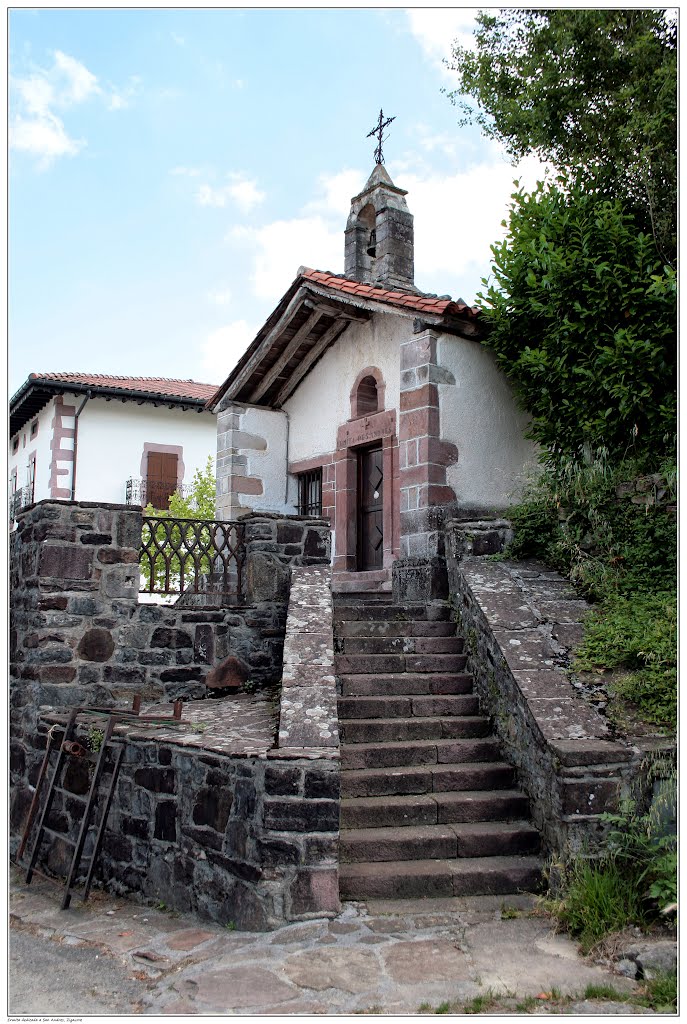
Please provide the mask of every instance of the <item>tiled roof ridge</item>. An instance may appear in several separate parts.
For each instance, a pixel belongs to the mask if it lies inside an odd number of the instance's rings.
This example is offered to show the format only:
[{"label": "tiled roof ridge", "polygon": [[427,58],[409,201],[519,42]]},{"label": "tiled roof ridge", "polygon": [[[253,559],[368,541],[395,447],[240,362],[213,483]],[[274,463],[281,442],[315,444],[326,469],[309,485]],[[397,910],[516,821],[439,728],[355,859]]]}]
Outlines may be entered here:
[{"label": "tiled roof ridge", "polygon": [[191,384],[202,387],[217,388],[218,385],[201,382],[191,379],[138,376],[115,374],[98,374],[81,371],[49,371],[51,372],[39,373],[33,372],[28,375],[30,380],[57,380],[74,381],[80,378],[87,378],[91,381],[126,381],[162,383]]},{"label": "tiled roof ridge", "polygon": [[399,286],[387,287],[383,285],[360,282],[345,275],[303,267],[299,271],[305,279],[345,292],[422,311],[440,314],[447,313],[467,313],[475,317],[481,312],[478,306],[469,306],[461,300],[455,301],[449,296],[443,296],[406,289]]}]

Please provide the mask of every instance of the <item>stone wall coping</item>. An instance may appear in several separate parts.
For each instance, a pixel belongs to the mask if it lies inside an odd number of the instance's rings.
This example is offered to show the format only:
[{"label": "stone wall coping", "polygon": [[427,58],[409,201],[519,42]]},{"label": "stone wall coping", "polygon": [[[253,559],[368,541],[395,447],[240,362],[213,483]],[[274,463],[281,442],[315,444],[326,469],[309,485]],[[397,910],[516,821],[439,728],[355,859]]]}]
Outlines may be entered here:
[{"label": "stone wall coping", "polygon": [[143,514],[143,510],[139,507],[126,504],[100,502],[82,501],[77,501],[64,499],[46,498],[27,506],[20,511],[19,515],[42,506],[54,505],[67,508],[89,508],[111,510]]},{"label": "stone wall coping", "polygon": [[278,741],[278,749],[339,749],[339,740],[336,685],[334,665],[332,613],[331,568],[317,567],[292,567],[283,657],[283,669]]},{"label": "stone wall coping", "polygon": [[257,511],[251,511],[239,517],[236,521],[242,523],[249,520],[254,522],[262,520],[277,521],[291,521],[308,524],[314,526],[323,526],[329,528],[331,525],[329,519],[312,517],[303,515],[287,514],[259,510]]}]

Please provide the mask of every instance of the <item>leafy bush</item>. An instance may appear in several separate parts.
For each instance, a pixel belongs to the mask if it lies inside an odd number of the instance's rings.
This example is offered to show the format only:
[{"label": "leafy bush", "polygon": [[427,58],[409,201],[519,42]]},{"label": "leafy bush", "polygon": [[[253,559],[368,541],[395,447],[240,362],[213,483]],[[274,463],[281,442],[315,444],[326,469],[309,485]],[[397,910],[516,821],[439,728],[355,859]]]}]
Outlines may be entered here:
[{"label": "leafy bush", "polygon": [[656,724],[675,727],[677,719],[677,602],[675,593],[659,592],[655,593],[635,593],[629,597],[612,596],[586,618],[584,641],[576,652],[575,667],[583,670],[597,667],[608,668],[628,668],[637,670],[615,682],[613,686],[616,692],[640,708],[645,719]]},{"label": "leafy bush", "polygon": [[660,258],[653,238],[639,230],[633,215],[616,202],[559,177],[557,184],[539,184],[533,193],[514,192],[506,239],[492,246],[492,282],[479,297],[488,331],[486,343],[495,353],[499,365],[509,377],[524,408],[532,415],[529,434],[541,447],[548,463],[557,465],[561,456],[604,446],[614,461],[661,450],[676,431],[676,275]]}]

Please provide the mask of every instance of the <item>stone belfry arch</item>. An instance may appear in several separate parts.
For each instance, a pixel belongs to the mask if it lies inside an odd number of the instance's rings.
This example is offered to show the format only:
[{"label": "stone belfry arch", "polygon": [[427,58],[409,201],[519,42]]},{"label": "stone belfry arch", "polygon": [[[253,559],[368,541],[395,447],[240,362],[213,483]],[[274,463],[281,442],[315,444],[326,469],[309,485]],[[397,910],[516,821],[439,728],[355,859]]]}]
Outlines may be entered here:
[{"label": "stone belfry arch", "polygon": [[345,276],[360,282],[414,290],[414,240],[413,217],[406,205],[406,191],[395,186],[383,164],[377,163],[363,190],[351,200],[351,208],[345,233]]}]

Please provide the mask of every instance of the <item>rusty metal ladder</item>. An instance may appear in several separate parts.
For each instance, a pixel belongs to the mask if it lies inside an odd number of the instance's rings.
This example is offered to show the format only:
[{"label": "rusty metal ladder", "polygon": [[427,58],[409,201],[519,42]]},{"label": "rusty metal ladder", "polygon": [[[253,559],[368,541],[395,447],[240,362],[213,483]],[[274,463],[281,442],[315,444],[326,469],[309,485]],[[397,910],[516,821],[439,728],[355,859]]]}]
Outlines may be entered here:
[{"label": "rusty metal ladder", "polygon": [[[36,865],[45,835],[57,835],[47,824],[55,796],[70,758],[88,758],[89,750],[75,738],[79,717],[85,715],[105,720],[102,738],[93,769],[87,798],[84,803],[84,811],[65,884],[61,909],[68,909],[73,895],[80,895],[83,901],[87,901],[125,749],[123,741],[112,738],[116,724],[147,723],[161,725],[180,724],[182,703],[175,701],[173,716],[169,718],[140,716],[141,697],[136,694],[131,711],[126,711],[92,707],[78,707],[72,708],[60,743],[27,868],[26,883],[30,884],[34,874],[54,883],[56,879],[38,870]],[[27,821],[17,855],[17,862],[21,862],[31,831],[40,800],[40,792],[49,767],[50,756],[54,748],[49,736]],[[87,838],[92,827],[96,830],[83,889],[79,890],[74,885],[84,853]],[[108,761],[110,770],[109,782],[102,793],[100,784]],[[93,810],[99,804],[99,813],[92,825]]]}]

